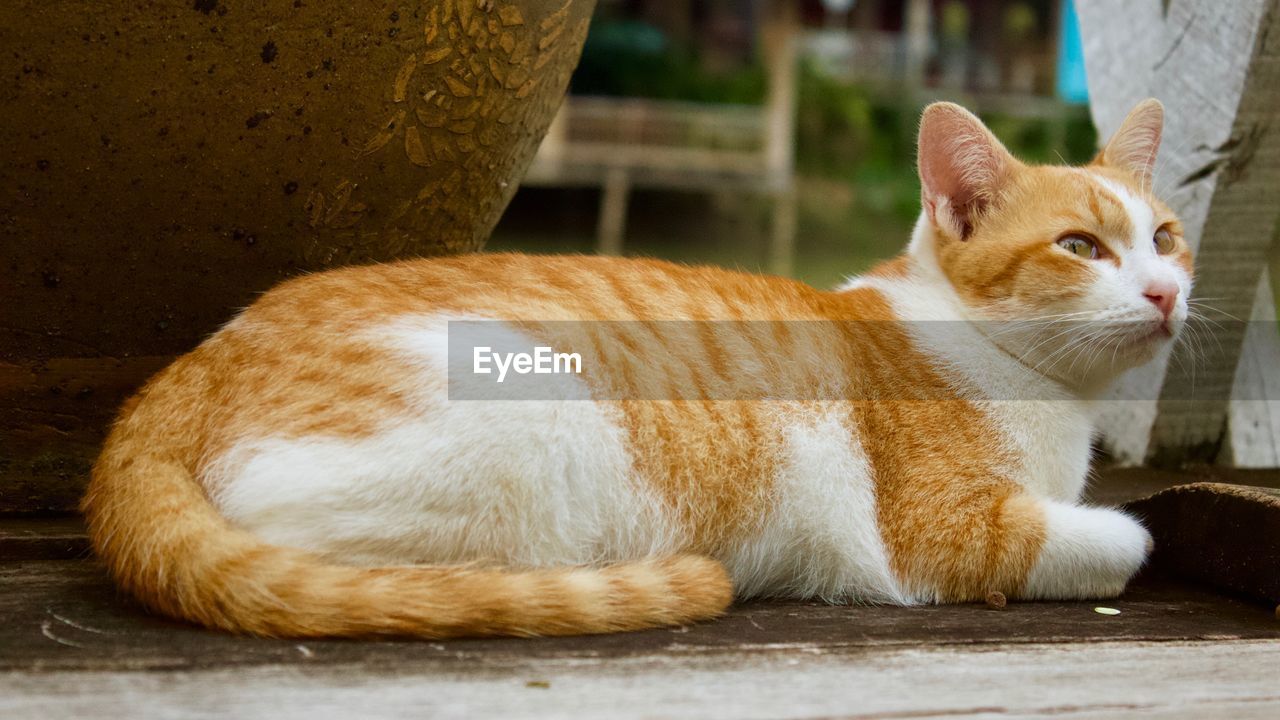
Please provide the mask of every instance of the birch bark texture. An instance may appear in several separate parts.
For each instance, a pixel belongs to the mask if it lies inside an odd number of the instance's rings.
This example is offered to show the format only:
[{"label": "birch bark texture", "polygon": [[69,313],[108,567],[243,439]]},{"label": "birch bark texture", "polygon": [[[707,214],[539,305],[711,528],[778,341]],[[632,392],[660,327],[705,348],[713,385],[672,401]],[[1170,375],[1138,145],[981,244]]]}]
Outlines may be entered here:
[{"label": "birch bark texture", "polygon": [[1176,465],[1196,461],[1272,467],[1280,465],[1280,411],[1274,389],[1280,386],[1275,325],[1264,321],[1275,316],[1265,269],[1280,217],[1280,0],[1083,0],[1078,3],[1093,116],[1102,140],[1116,130],[1128,110],[1141,99],[1155,96],[1166,105],[1165,137],[1156,164],[1155,190],[1182,216],[1188,239],[1197,250],[1197,281],[1193,296],[1205,304],[1197,308],[1212,321],[1203,328],[1198,350],[1173,363],[1167,354],[1125,376],[1101,411],[1104,445],[1121,464]]}]

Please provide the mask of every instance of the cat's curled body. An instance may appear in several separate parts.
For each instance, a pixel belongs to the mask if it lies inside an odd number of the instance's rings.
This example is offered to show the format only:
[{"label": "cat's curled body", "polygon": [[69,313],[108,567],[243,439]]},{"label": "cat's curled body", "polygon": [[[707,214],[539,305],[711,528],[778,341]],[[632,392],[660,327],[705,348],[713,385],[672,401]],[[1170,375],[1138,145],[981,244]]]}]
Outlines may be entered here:
[{"label": "cat's curled body", "polygon": [[[120,584],[160,612],[231,630],[281,636],[553,634],[624,630],[714,617],[736,596],[778,595],[905,604],[973,600],[995,590],[1023,599],[1104,597],[1118,594],[1146,557],[1151,538],[1139,524],[1118,511],[1080,506],[1090,447],[1089,399],[1121,370],[1149,359],[1185,320],[1192,264],[1175,217],[1147,191],[1162,117],[1157,102],[1139,106],[1089,168],[1029,167],[1014,161],[977,119],[954,105],[934,105],[922,121],[920,152],[924,210],[906,254],[833,292],[778,278],[641,260],[481,255],[346,269],[297,279],[278,287],[149,383],[125,408],[96,465],[84,507],[96,549]],[[572,400],[450,400],[447,378],[449,320],[492,320],[513,339],[581,352],[583,373],[554,379]],[[1110,328],[1106,349],[1052,319],[1086,319]],[[697,337],[664,335],[661,321],[770,321],[686,324]],[[703,399],[664,400],[668,382],[696,388]],[[773,399],[730,399],[745,386]]]}]

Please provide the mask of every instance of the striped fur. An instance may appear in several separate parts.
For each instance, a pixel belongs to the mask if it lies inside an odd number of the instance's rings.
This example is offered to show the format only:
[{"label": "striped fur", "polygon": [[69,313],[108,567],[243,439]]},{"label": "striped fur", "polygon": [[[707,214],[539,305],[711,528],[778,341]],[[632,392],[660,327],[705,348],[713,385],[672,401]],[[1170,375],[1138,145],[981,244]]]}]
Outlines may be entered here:
[{"label": "striped fur", "polygon": [[[1150,550],[1147,531],[1117,511],[1077,506],[1088,464],[1091,398],[1120,372],[1151,357],[1185,321],[1192,263],[1176,219],[1151,193],[1147,163],[1159,140],[1159,106],[1146,103],[1089,168],[1029,167],[1014,160],[976,118],[955,105],[931,105],[920,128],[923,211],[907,253],[830,293],[780,278],[646,260],[480,255],[344,269],[289,281],[268,293],[207,341],[152,380],[123,410],[96,465],[83,506],[95,547],[120,585],[158,612],[235,632],[290,637],[396,635],[427,637],[598,633],[696,621],[720,615],[733,596],[784,596],[903,604],[970,601],[997,589],[1012,597],[1098,597],[1118,594]],[[449,320],[491,319],[504,337],[582,353],[583,374],[555,380],[567,400],[451,400],[447,381]],[[1125,323],[1105,338],[1064,336],[1045,315]],[[1074,232],[1094,239],[1099,258],[1074,256],[1056,241]],[[1158,228],[1172,234],[1177,251],[1157,253],[1151,241]],[[993,334],[987,320],[1012,326]]]}]

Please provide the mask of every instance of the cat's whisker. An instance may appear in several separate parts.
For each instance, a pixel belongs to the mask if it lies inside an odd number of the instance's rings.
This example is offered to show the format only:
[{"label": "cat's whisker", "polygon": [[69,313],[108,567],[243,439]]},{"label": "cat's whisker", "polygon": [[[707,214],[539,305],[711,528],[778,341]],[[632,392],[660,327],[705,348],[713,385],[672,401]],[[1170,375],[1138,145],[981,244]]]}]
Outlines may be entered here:
[{"label": "cat's whisker", "polygon": [[1197,363],[1202,360],[1207,359],[1208,355],[1208,349],[1204,339],[1205,334],[1214,343],[1216,354],[1221,355],[1223,351],[1220,340],[1215,333],[1201,333],[1201,329],[1195,327],[1191,328],[1192,348],[1194,352],[1194,359]]},{"label": "cat's whisker", "polygon": [[[1200,326],[1193,322],[1188,322],[1184,324],[1183,335],[1187,340],[1187,342],[1194,342],[1198,350],[1203,350],[1205,344],[1201,333],[1213,341],[1218,353],[1222,353],[1222,348],[1220,340],[1217,333],[1205,326]],[[1220,325],[1213,324],[1215,330],[1224,330]]]},{"label": "cat's whisker", "polygon": [[[1194,373],[1200,362],[1200,353],[1195,345],[1191,344],[1181,344],[1172,351],[1171,356],[1174,360],[1179,362],[1181,366],[1187,368],[1190,374],[1194,377]],[[1181,365],[1184,361],[1186,365]]]},{"label": "cat's whisker", "polygon": [[[1034,370],[1039,371],[1043,368],[1052,368],[1063,355],[1082,344],[1083,339],[1076,339],[1075,342],[1067,341],[1033,366]],[[1029,354],[1048,343],[1077,329],[1073,326],[1050,337],[1034,345],[1028,352]],[[1086,328],[1085,339],[1093,336],[1099,330]]]},{"label": "cat's whisker", "polygon": [[[1104,329],[1082,343],[1089,357],[1083,366],[1087,370],[1091,370],[1094,366],[1096,359],[1102,355],[1110,344],[1114,342],[1117,350],[1123,342],[1125,335],[1111,332]],[[1069,375],[1074,369],[1075,360],[1068,370]]]},{"label": "cat's whisker", "polygon": [[1193,320],[1212,324],[1220,329],[1224,327],[1221,322],[1207,315],[1199,308],[1192,306],[1188,306],[1188,322]]},{"label": "cat's whisker", "polygon": [[1045,320],[1032,323],[1005,323],[1003,327],[997,331],[988,333],[988,337],[995,338],[999,338],[1007,336],[1014,333],[1029,333],[1047,328],[1051,328],[1060,324],[1065,324],[1074,322],[1078,325],[1078,321],[1053,320]]},{"label": "cat's whisker", "polygon": [[[1082,365],[1085,372],[1093,372],[1095,369],[1099,360],[1105,355],[1108,348],[1113,348],[1118,349],[1122,342],[1122,337],[1111,335],[1104,335],[1097,342],[1093,342],[1085,351],[1087,355]],[[1114,362],[1114,351],[1110,362]]]},{"label": "cat's whisker", "polygon": [[1115,366],[1117,355],[1120,349],[1123,345],[1123,341],[1118,338],[1115,346],[1112,350],[1111,362],[1113,367]]},{"label": "cat's whisker", "polygon": [[1244,320],[1228,312],[1207,303],[1206,300],[1215,300],[1223,298],[1211,298],[1207,299],[1188,299],[1188,310],[1210,310],[1237,322],[1245,322]]},{"label": "cat's whisker", "polygon": [[1029,323],[1045,322],[1049,322],[1081,317],[1096,314],[1091,310],[1082,311],[1067,313],[1058,313],[1027,317],[1019,317],[985,321],[984,324],[991,325],[1021,325]]},{"label": "cat's whisker", "polygon": [[[1042,347],[1058,338],[1068,334],[1076,329],[1073,325],[1067,328],[1059,331],[1050,336],[1041,339],[1021,353],[1019,359],[1025,361],[1032,356]],[[1068,347],[1070,343],[1064,343],[1064,347]],[[1038,370],[1039,363],[1035,366]]]},{"label": "cat's whisker", "polygon": [[[1069,377],[1073,374],[1076,366],[1085,355],[1093,346],[1092,341],[1095,336],[1090,336],[1081,341],[1077,347],[1070,364],[1067,369],[1066,373]],[[1085,368],[1089,367],[1092,361],[1084,363]]]},{"label": "cat's whisker", "polygon": [[[1200,331],[1204,330],[1208,337],[1213,340],[1220,354],[1222,350],[1221,342],[1216,333],[1209,332],[1207,328],[1198,327],[1194,322],[1190,321],[1184,324],[1184,328],[1199,340],[1200,336]],[[1209,318],[1197,315],[1189,315],[1190,320],[1200,320],[1210,324],[1219,330],[1225,330],[1225,327],[1219,323]]]}]

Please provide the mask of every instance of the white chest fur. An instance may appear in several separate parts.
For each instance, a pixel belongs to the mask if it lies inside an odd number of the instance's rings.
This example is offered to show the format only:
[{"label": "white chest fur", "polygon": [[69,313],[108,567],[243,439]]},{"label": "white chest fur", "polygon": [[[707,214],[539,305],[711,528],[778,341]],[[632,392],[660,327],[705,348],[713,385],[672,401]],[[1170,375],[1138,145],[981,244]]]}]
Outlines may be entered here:
[{"label": "white chest fur", "polygon": [[1010,476],[1035,495],[1070,502],[1078,500],[1086,483],[1093,430],[1089,403],[1027,367],[991,342],[978,327],[968,321],[960,300],[920,244],[928,241],[918,226],[912,248],[918,265],[913,274],[903,279],[864,278],[853,281],[849,287],[871,287],[885,294],[920,350],[972,391],[968,399],[988,414],[998,429],[1001,437],[993,438],[993,451],[1003,451],[1015,459],[1015,467],[1010,468]]}]

